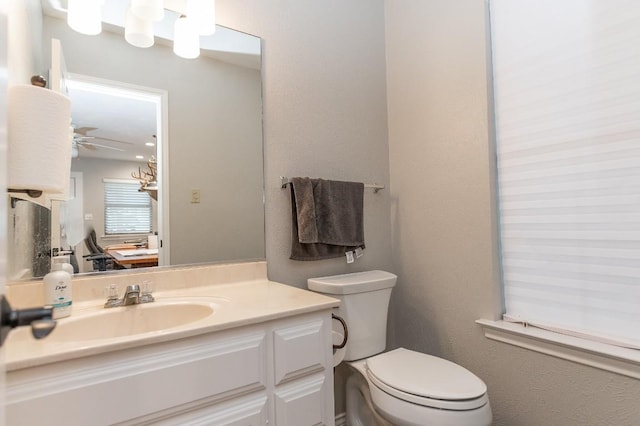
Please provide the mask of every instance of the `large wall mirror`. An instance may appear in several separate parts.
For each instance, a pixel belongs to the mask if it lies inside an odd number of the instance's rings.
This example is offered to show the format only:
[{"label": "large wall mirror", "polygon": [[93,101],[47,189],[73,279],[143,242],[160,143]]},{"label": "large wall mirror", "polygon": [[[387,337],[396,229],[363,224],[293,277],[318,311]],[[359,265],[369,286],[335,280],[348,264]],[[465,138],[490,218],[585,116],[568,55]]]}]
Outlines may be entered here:
[{"label": "large wall mirror", "polygon": [[[265,258],[263,189],[262,105],[260,38],[219,26],[214,35],[201,38],[201,56],[196,59],[182,59],[173,53],[170,42],[157,37],[153,47],[143,49],[130,46],[124,39],[122,27],[105,23],[101,35],[89,36],[76,33],[67,26],[64,14],[56,10],[54,1],[42,0],[42,63],[51,64],[51,39],[60,40],[67,70],[71,78],[72,119],[76,132],[75,150],[78,156],[72,160],[72,182],[81,199],[81,209],[72,214],[63,209],[63,218],[51,218],[51,228],[64,221],[62,249],[74,249],[80,272],[94,272],[95,264],[82,258],[89,252],[84,240],[89,229],[94,229],[97,243],[102,247],[147,240],[147,234],[156,235],[166,260],[160,259],[160,264],[173,265],[261,259]],[[113,181],[132,180],[131,174],[146,170],[152,156],[158,159],[159,180],[162,184],[157,199],[151,201],[152,228],[150,233],[112,234],[105,229],[105,184]],[[12,246],[13,278],[27,278],[40,276],[47,272],[46,267],[34,265],[47,246],[46,214],[21,201],[13,207]],[[123,88],[143,92],[147,89],[166,104],[139,105],[130,109],[125,101],[116,99],[118,90]],[[93,93],[82,84],[89,82],[103,87],[112,86],[116,89],[109,93]],[[65,231],[74,236],[67,245]]]}]

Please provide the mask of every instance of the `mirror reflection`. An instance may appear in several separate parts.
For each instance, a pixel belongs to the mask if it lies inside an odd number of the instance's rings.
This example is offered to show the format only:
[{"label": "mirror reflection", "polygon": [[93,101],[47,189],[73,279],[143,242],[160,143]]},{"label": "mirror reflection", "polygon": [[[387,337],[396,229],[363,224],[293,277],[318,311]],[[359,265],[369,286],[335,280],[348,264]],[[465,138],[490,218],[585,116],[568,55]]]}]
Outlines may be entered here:
[{"label": "mirror reflection", "polygon": [[[188,60],[175,56],[170,45],[157,38],[154,47],[143,49],[131,46],[125,42],[121,28],[104,24],[101,35],[89,36],[76,33],[67,26],[63,15],[48,7],[43,0],[42,63],[51,64],[51,39],[60,39],[66,68],[73,82],[97,81],[101,84],[148,92],[165,99],[154,106],[155,116],[150,118],[142,111],[101,101],[102,108],[88,107],[86,112],[74,111],[73,121],[76,158],[72,160],[72,192],[76,191],[75,208],[65,206],[58,214],[54,209],[50,212],[20,200],[12,210],[13,224],[11,228],[13,279],[40,276],[47,272],[46,266],[34,267],[38,263],[46,263],[48,236],[63,224],[60,241],[49,240],[50,248],[74,250],[80,273],[102,268],[93,261],[82,257],[91,253],[84,240],[95,230],[95,241],[100,248],[149,244],[158,246],[160,265],[172,265],[265,258],[264,231],[260,39],[220,27],[212,37],[231,40],[238,35],[239,53],[228,45],[206,50],[207,43],[217,45],[211,40],[201,42],[202,52],[199,58]],[[151,217],[150,221],[124,220],[124,228],[109,228],[109,207],[105,205],[105,186],[123,181],[141,186],[131,175],[148,170],[151,157],[157,158],[157,201],[152,198],[142,219]],[[90,100],[74,100],[73,83],[69,95],[78,108]],[[246,48],[252,41],[257,48],[252,53]],[[115,262],[115,268],[132,266]]]}]

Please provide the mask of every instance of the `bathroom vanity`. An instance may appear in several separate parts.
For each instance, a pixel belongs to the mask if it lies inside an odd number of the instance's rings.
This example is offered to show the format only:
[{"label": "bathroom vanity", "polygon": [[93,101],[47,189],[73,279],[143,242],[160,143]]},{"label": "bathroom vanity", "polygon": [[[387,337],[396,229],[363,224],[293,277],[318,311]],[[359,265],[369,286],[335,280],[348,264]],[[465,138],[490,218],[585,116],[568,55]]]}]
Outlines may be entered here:
[{"label": "bathroom vanity", "polygon": [[[339,302],[335,299],[267,280],[263,261],[236,265],[220,265],[153,272],[104,276],[73,285],[86,293],[74,307],[72,317],[60,320],[57,328],[46,340],[34,340],[25,328],[10,334],[7,346],[7,424],[58,424],[72,425],[125,424],[301,425],[334,425],[331,311]],[[108,281],[111,285],[115,279],[119,287],[142,280],[152,280],[157,288],[154,303],[103,309],[103,298],[93,298]]]}]

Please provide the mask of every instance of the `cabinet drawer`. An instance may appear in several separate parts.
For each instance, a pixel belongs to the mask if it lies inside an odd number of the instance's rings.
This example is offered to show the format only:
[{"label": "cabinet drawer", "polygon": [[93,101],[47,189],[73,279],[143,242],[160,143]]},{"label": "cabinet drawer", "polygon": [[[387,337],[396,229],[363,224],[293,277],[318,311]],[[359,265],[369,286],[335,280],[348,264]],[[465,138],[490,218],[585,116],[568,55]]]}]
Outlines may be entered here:
[{"label": "cabinet drawer", "polygon": [[60,369],[56,364],[30,369],[22,375],[20,371],[8,373],[8,382],[6,403],[8,424],[48,424],[51,420],[51,413],[64,413],[65,425],[84,425],[100,423],[112,424],[162,411],[207,398],[211,403],[230,396],[265,389],[266,385],[266,335],[262,331],[226,338],[202,337],[120,352],[116,362],[109,355],[94,357],[72,362],[69,369]]},{"label": "cabinet drawer", "polygon": [[236,398],[220,403],[191,407],[187,410],[180,409],[167,411],[158,416],[155,416],[124,423],[118,426],[130,425],[143,426],[150,425],[165,426],[205,425],[228,426],[255,426],[268,424],[268,397],[264,391],[257,394]]},{"label": "cabinet drawer", "polygon": [[277,385],[314,372],[324,370],[329,347],[325,345],[326,341],[324,331],[325,323],[321,318],[302,323],[292,326],[274,329],[274,357],[275,361],[274,378]]}]

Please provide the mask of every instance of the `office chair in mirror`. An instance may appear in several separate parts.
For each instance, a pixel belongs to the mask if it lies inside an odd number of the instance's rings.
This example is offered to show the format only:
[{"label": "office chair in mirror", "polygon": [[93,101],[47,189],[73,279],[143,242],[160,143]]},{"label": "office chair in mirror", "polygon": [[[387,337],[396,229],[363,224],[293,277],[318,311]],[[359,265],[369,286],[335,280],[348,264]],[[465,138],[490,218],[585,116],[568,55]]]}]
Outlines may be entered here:
[{"label": "office chair in mirror", "polygon": [[108,253],[98,244],[95,229],[91,228],[89,231],[87,236],[84,241],[87,248],[89,250],[89,254],[82,257],[87,261],[92,261],[93,271],[103,271],[119,269],[123,269],[123,267],[117,263],[113,257]]}]

